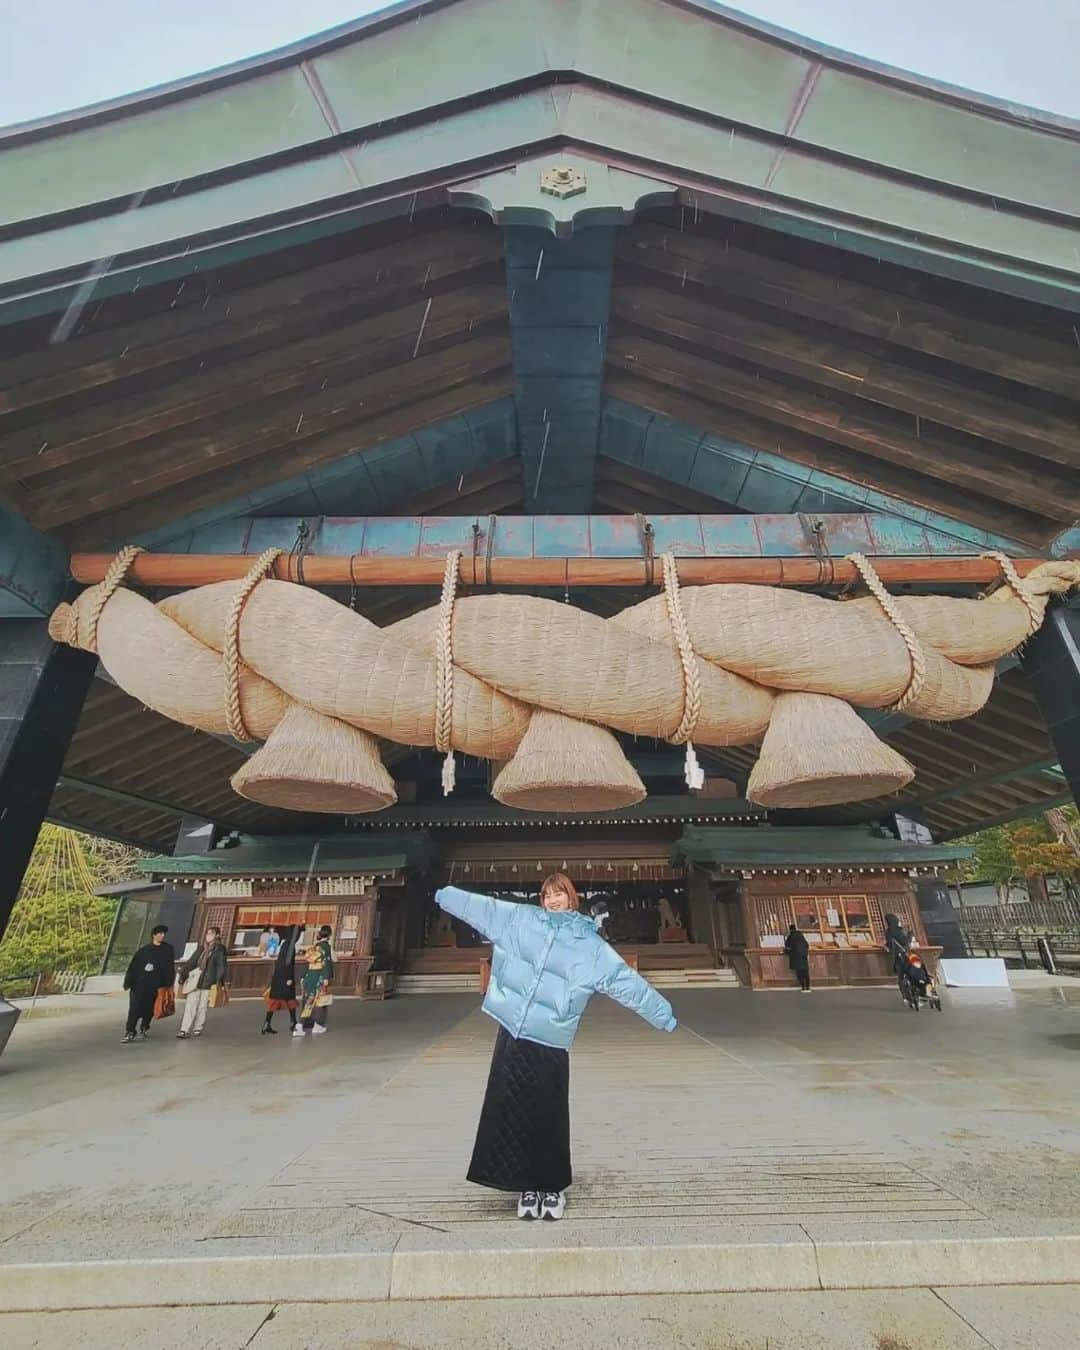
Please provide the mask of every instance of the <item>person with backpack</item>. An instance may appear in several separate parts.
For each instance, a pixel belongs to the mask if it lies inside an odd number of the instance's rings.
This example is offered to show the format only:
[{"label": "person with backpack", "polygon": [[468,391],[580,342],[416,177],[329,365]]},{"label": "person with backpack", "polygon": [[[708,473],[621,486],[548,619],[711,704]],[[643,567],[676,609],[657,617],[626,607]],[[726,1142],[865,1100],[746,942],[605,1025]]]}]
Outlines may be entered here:
[{"label": "person with backpack", "polygon": [[638,1014],[659,1030],[673,1032],[678,1024],[668,1001],[625,962],[600,934],[597,921],[580,913],[577,891],[569,877],[556,872],[542,882],[539,907],[482,896],[449,885],[434,897],[440,908],[467,923],[493,943],[492,968],[482,1009],[499,1024],[486,1091],[467,1178],[476,1184],[518,1194],[517,1218],[561,1220],[572,1178],[569,1113],[569,1051],[585,1007],[593,993],[604,993]]}]

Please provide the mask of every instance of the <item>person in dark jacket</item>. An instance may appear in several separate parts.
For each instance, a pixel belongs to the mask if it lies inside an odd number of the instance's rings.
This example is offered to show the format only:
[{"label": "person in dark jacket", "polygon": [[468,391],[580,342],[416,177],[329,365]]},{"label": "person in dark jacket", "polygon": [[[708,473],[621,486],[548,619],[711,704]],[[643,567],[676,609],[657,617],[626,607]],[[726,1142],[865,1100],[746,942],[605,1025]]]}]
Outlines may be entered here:
[{"label": "person in dark jacket", "polygon": [[810,992],[809,947],[807,939],[795,924],[791,924],[784,943],[784,949],[788,958],[789,965],[798,980],[802,992]]},{"label": "person in dark jacket", "polygon": [[125,974],[123,988],[129,992],[129,1010],[123,1043],[146,1039],[153,1016],[155,1000],[159,989],[173,986],[175,978],[175,953],[173,947],[164,940],[169,928],[159,924],[152,929],[151,942],[139,948],[133,956]]},{"label": "person in dark jacket", "polygon": [[[189,1035],[202,1036],[213,987],[225,985],[228,971],[227,953],[221,938],[221,930],[216,927],[209,927],[203,942],[197,949],[179,968],[179,980],[186,993],[186,1004],[181,1027],[177,1034],[177,1039],[186,1039]],[[198,971],[198,978],[193,988],[186,988],[187,980]]]},{"label": "person in dark jacket", "polygon": [[904,979],[907,955],[911,945],[913,935],[903,927],[897,915],[889,913],[884,916],[886,925],[884,937],[884,946],[891,960],[901,993],[905,994]]},{"label": "person in dark jacket", "polygon": [[299,938],[304,930],[300,927],[291,926],[275,930],[278,936],[278,949],[270,984],[265,996],[266,1012],[261,1035],[278,1034],[272,1023],[274,1012],[288,1010],[292,1029],[297,1028],[297,996],[295,966],[296,950]]},{"label": "person in dark jacket", "polygon": [[468,1176],[472,1183],[518,1194],[517,1218],[561,1220],[566,1207],[566,1189],[572,1181],[569,1110],[569,1051],[590,996],[600,992],[629,1008],[659,1030],[673,1032],[678,1025],[670,1004],[599,935],[598,913],[590,919],[580,913],[577,891],[567,875],[557,872],[542,881],[539,908],[470,893],[449,885],[435,894],[441,909],[463,920],[493,943],[492,970],[482,1008],[499,1026]]}]

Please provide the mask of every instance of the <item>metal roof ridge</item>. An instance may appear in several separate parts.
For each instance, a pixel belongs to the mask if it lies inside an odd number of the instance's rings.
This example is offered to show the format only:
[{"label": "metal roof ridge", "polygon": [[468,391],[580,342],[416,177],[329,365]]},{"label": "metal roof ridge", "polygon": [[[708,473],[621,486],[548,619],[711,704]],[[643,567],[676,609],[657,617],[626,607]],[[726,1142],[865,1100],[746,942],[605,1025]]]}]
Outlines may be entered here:
[{"label": "metal roof ridge", "polygon": [[[0,150],[20,142],[41,139],[174,103],[309,61],[337,49],[452,6],[470,4],[472,0],[401,0],[396,4],[272,50],[125,95],[0,128]],[[1080,139],[1080,118],[1074,118],[942,81],[849,52],[733,9],[714,0],[651,0],[655,4],[682,9],[826,65],[927,98],[1032,129]],[[553,0],[531,0],[536,6]]]}]

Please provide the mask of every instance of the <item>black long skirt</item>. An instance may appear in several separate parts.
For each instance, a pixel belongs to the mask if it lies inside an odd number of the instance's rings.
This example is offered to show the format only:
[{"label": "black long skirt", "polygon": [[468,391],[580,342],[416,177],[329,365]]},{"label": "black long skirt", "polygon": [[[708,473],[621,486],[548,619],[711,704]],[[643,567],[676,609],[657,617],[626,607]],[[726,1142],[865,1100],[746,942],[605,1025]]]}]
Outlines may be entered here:
[{"label": "black long skirt", "polygon": [[569,1052],[514,1037],[500,1025],[467,1179],[474,1183],[509,1192],[564,1190],[572,1183],[569,1112]]}]

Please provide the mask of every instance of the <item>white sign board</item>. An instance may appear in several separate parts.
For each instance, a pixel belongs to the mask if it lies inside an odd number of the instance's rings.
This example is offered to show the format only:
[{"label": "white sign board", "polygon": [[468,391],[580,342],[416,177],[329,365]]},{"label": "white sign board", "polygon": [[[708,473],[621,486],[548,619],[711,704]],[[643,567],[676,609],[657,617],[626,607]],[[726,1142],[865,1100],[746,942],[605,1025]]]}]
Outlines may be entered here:
[{"label": "white sign board", "polygon": [[959,988],[976,987],[1009,988],[1009,983],[1004,960],[1000,958],[975,958],[961,959],[949,958],[939,960],[939,973],[946,986]]}]

